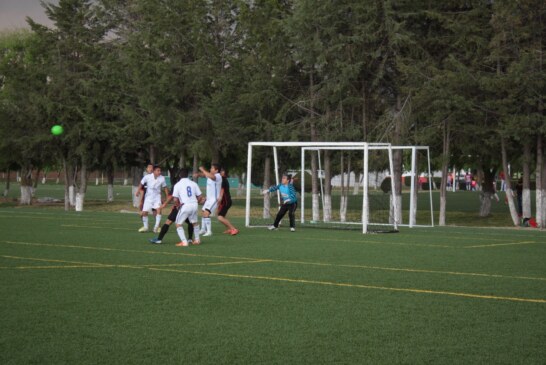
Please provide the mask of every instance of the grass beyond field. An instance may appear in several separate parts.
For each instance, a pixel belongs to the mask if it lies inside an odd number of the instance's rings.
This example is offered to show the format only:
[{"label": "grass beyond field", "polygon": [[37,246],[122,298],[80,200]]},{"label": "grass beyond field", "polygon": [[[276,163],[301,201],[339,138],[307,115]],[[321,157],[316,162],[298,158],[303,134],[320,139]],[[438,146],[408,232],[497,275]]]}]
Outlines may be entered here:
[{"label": "grass beyond field", "polygon": [[[546,352],[546,244],[544,231],[516,229],[445,228],[403,229],[399,234],[363,235],[357,232],[299,228],[296,232],[241,228],[239,236],[225,236],[215,220],[213,236],[204,239],[202,245],[178,249],[176,232],[172,228],[162,245],[151,245],[146,240],[154,235],[136,233],[140,225],[137,215],[108,212],[65,213],[59,209],[5,207],[0,209],[0,303],[1,307],[0,358],[1,364],[110,364],[119,363],[142,364],[234,364],[275,363],[280,364],[359,363],[544,363]],[[242,227],[242,219],[234,218],[236,225]]]},{"label": "grass beyond field", "polygon": [[[508,206],[504,201],[505,192],[498,192],[500,202],[492,200],[491,215],[487,217],[478,217],[480,205],[479,192],[458,191],[456,192],[448,192],[447,199],[447,224],[459,226],[492,227],[513,227]],[[114,185],[114,202],[106,204],[107,193],[105,185],[96,185],[90,184],[87,191],[84,210],[90,211],[109,211],[134,210],[131,204],[131,186]],[[39,184],[36,193],[36,199],[46,198],[64,199],[64,186],[60,184],[49,183],[45,184]],[[430,204],[428,191],[419,192],[417,220],[419,224],[430,224]],[[233,206],[230,211],[230,216],[244,217],[245,201],[244,192],[238,197],[236,190],[232,189],[234,200]],[[20,195],[19,185],[12,183],[7,202],[0,199],[0,208],[17,206],[17,202]],[[432,191],[435,224],[438,224],[439,196],[439,191]],[[351,197],[349,205],[361,214],[362,197]],[[409,195],[406,191],[403,195],[404,222],[407,222],[409,203]],[[332,200],[334,213],[339,209],[339,192],[335,192]],[[61,210],[65,204],[60,203],[46,204],[51,208],[56,207]],[[532,211],[534,211],[534,190],[531,195]],[[307,196],[306,208],[311,207],[310,197]],[[259,206],[264,206],[258,199],[252,201]],[[259,195],[256,190],[255,195]]]}]

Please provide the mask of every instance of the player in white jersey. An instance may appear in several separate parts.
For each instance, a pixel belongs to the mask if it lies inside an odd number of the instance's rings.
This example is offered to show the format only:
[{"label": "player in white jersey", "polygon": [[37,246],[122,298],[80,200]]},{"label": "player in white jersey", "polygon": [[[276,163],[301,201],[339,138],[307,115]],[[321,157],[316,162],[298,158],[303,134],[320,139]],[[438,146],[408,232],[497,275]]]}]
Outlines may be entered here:
[{"label": "player in white jersey", "polygon": [[[144,196],[146,192],[146,188],[148,188],[144,185],[140,184],[135,193],[137,193],[135,195],[139,200],[139,205],[138,205],[140,213],[140,217],[142,218],[142,211],[144,200]],[[152,173],[154,165],[150,163],[146,164],[146,169],[143,175],[144,176],[145,176]]]},{"label": "player in white jersey", "polygon": [[152,174],[145,175],[141,181],[141,185],[139,190],[139,194],[143,194],[143,186],[146,186],[146,192],[144,197],[144,201],[141,214],[142,216],[143,227],[139,229],[139,232],[148,232],[148,214],[150,210],[154,210],[155,220],[154,232],[159,231],[159,225],[161,221],[161,207],[162,203],[161,198],[161,193],[163,189],[167,197],[169,192],[168,190],[165,179],[161,174],[161,168],[155,165]]},{"label": "player in white jersey", "polygon": [[175,199],[175,204],[179,205],[179,210],[175,221],[177,229],[177,232],[181,240],[176,246],[181,246],[186,247],[189,245],[184,232],[182,224],[188,219],[194,226],[194,233],[195,237],[192,243],[196,245],[200,244],[198,221],[197,213],[198,209],[198,203],[200,200],[202,194],[199,186],[188,178],[188,169],[181,169],[179,173],[180,181],[174,186],[172,195]]},{"label": "player in white jersey", "polygon": [[211,236],[212,234],[211,220],[210,216],[215,213],[220,202],[220,194],[222,183],[222,178],[219,172],[220,168],[219,164],[213,163],[211,166],[210,171],[207,171],[202,165],[199,169],[201,173],[199,175],[207,178],[206,200],[202,209],[202,216],[201,233],[204,236]]}]

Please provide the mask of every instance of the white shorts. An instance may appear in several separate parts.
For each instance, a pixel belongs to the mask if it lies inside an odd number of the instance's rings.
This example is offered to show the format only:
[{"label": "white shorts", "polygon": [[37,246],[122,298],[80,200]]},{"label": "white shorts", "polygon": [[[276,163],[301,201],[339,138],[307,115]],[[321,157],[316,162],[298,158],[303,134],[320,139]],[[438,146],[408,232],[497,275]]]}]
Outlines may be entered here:
[{"label": "white shorts", "polygon": [[218,207],[218,203],[216,199],[207,199],[204,204],[202,209],[203,211],[207,210],[210,211],[211,215],[214,215]]},{"label": "white shorts", "polygon": [[198,209],[198,205],[195,203],[189,203],[182,205],[179,209],[175,222],[177,225],[181,225],[187,220],[185,219],[189,219],[190,223],[197,223],[198,219],[197,214]]},{"label": "white shorts", "polygon": [[161,196],[145,196],[144,202],[143,206],[142,211],[147,212],[151,211],[153,209],[158,209],[161,205]]}]

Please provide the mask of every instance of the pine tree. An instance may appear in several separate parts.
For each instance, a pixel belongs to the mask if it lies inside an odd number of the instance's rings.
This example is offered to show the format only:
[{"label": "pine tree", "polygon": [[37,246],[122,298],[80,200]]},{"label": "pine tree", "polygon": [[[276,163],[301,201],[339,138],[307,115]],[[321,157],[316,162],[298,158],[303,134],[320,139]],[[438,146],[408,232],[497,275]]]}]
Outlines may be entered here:
[{"label": "pine tree", "polygon": [[[96,114],[93,100],[97,94],[94,82],[103,52],[102,42],[108,30],[97,16],[96,8],[90,0],[60,0],[58,5],[44,3],[45,12],[54,24],[54,28],[50,29],[30,21],[31,28],[36,34],[41,43],[48,46],[44,49],[48,63],[44,69],[47,73],[47,84],[46,99],[48,116],[64,126],[65,132],[59,145],[65,171],[65,210],[69,209],[69,202],[74,202],[77,210],[82,210],[87,186],[87,178],[92,152],[92,148],[97,132],[95,121]],[[78,188],[75,202],[71,198],[71,189],[77,182]],[[80,177],[75,179],[76,173]]]}]

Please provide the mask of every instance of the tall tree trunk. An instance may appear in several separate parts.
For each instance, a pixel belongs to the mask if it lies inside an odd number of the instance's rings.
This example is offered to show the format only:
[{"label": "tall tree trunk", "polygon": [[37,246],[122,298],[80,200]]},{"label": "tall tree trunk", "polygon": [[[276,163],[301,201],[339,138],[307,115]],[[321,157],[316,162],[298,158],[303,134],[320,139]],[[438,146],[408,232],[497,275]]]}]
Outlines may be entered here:
[{"label": "tall tree trunk", "polygon": [[87,170],[87,166],[86,162],[82,159],[82,163],[80,173],[80,183],[78,191],[76,194],[76,202],[75,209],[78,213],[79,212],[83,211],[84,207],[85,196],[87,187],[88,174]]},{"label": "tall tree trunk", "polygon": [[10,188],[10,184],[11,170],[8,168],[6,176],[6,181],[5,188],[3,194],[4,197],[7,197],[9,193]]},{"label": "tall tree trunk", "polygon": [[178,163],[178,167],[181,168],[185,167],[186,165],[186,154],[183,150],[180,154]]},{"label": "tall tree trunk", "polygon": [[311,153],[311,175],[312,197],[312,221],[320,221],[320,196],[318,174],[318,159],[316,153]]},{"label": "tall tree trunk", "polygon": [[216,146],[216,144],[215,144],[213,149],[212,150],[212,156],[211,163],[220,163],[220,152]]},{"label": "tall tree trunk", "polygon": [[38,186],[39,178],[41,171],[40,167],[39,169],[38,167],[35,172],[34,178],[32,182],[31,194],[32,198],[34,198],[36,194],[37,186]]},{"label": "tall tree trunk", "polygon": [[109,202],[109,203],[114,201],[114,170],[111,166],[109,167],[108,167],[106,171],[107,173],[107,187],[108,185],[107,192],[107,202]]},{"label": "tall tree trunk", "polygon": [[[536,165],[537,163],[536,180],[536,213],[538,226],[542,229],[546,229],[546,150],[544,144],[544,135],[539,132],[537,136],[537,158]],[[543,48],[539,46],[539,70],[543,72]],[[539,98],[538,109],[538,115],[544,115],[544,105],[543,98]],[[543,32],[540,32],[540,44],[543,44]]]},{"label": "tall tree trunk", "polygon": [[351,155],[349,154],[347,158],[347,170],[345,170],[345,165],[343,156],[344,156],[342,151],[341,156],[341,195],[339,207],[339,219],[342,223],[347,221],[347,213],[349,185],[351,177]]},{"label": "tall tree trunk", "polygon": [[541,184],[540,189],[541,204],[540,204],[542,216],[541,214],[541,223],[540,227],[545,230],[546,226],[546,155],[544,147],[544,142],[542,148],[542,170],[540,174],[541,178],[540,180]]},{"label": "tall tree trunk", "polygon": [[344,156],[343,152],[341,152],[340,157],[340,168],[341,184],[340,205],[339,209],[340,219],[341,223],[346,221],[346,200],[347,198],[345,188],[346,190],[345,183],[345,165]]},{"label": "tall tree trunk", "polygon": [[546,176],[546,158],[544,158],[544,140],[542,135],[538,134],[537,139],[536,174],[536,220],[540,228],[545,229],[546,227],[546,182],[545,184]]},{"label": "tall tree trunk", "polygon": [[415,153],[415,170],[416,168],[415,175],[413,176],[414,182],[414,189],[410,192],[413,197],[413,199],[414,203],[412,211],[410,213],[409,222],[410,226],[412,226],[416,224],[416,220],[418,200],[418,191],[422,188],[420,180],[420,176],[418,168],[419,164],[419,153]]},{"label": "tall tree trunk", "polygon": [[[362,121],[362,138],[363,142],[367,142],[368,137],[367,134],[367,123],[368,119],[367,115],[368,111],[368,102],[366,92],[366,88],[365,81],[362,81],[361,89],[362,91],[362,117],[361,115]],[[355,184],[354,186],[353,195],[358,195],[359,190],[364,178],[364,171],[358,175],[358,180],[355,175]]]},{"label": "tall tree trunk", "polygon": [[150,163],[152,164],[156,164],[156,148],[152,143],[149,147],[149,155]]},{"label": "tall tree trunk", "polygon": [[530,140],[526,139],[523,143],[523,180],[522,203],[522,218],[528,218],[532,217],[531,204],[530,174],[530,168],[532,157],[531,147]]},{"label": "tall tree trunk", "polygon": [[73,170],[72,164],[69,162],[67,158],[63,156],[63,161],[62,159],[63,164],[64,182],[64,207],[65,211],[69,211],[71,204],[71,193],[70,189],[73,188],[72,170]]},{"label": "tall tree trunk", "polygon": [[479,216],[482,217],[486,217],[490,216],[491,212],[491,198],[489,193],[482,191],[479,193],[480,203],[480,209]]},{"label": "tall tree trunk", "polygon": [[[447,191],[448,167],[450,156],[450,128],[449,119],[445,119],[443,125],[443,135],[442,168],[442,175],[440,191],[440,200],[439,223],[440,226],[445,226],[446,224]],[[455,179],[452,179],[453,184]]]},{"label": "tall tree trunk", "polygon": [[[195,174],[199,172],[199,159],[197,154],[194,154],[192,164],[192,173]],[[197,184],[197,181],[196,182]]]},{"label": "tall tree trunk", "polygon": [[[320,221],[320,199],[319,192],[318,169],[318,165],[317,154],[313,153],[311,155],[311,171],[312,193],[312,221]],[[316,118],[314,115],[310,115],[310,124],[311,142],[318,142],[318,134],[316,124]],[[311,103],[310,107],[312,111],[314,108],[314,77],[312,71],[309,76],[310,87],[309,85]]]},{"label": "tall tree trunk", "polygon": [[20,205],[30,205],[32,198],[32,169],[28,166],[24,166],[21,170],[21,174],[20,189],[21,193],[20,200]]},{"label": "tall tree trunk", "polygon": [[367,117],[368,109],[368,99],[366,93],[366,87],[364,79],[362,82],[362,131],[363,141],[366,142],[368,138],[367,133],[367,127],[368,115]]},{"label": "tall tree trunk", "polygon": [[[476,183],[476,191],[480,191],[484,189],[482,185],[482,182],[485,183],[484,170],[485,169],[481,166],[478,166],[477,169],[475,177],[474,175],[474,180]],[[493,185],[494,181],[494,179],[492,183]]]},{"label": "tall tree trunk", "polygon": [[[395,201],[391,203],[391,213],[390,215],[391,219],[397,218],[397,224],[403,224],[402,213],[402,156],[403,152],[399,149],[393,150],[393,174],[395,194]],[[401,114],[402,108],[401,97],[398,94],[396,107],[394,109],[394,125],[393,144],[400,145],[402,138],[402,124],[403,122]]]},{"label": "tall tree trunk", "polygon": [[324,222],[330,222],[332,219],[332,186],[331,182],[332,174],[331,153],[332,152],[328,150],[324,150],[324,196],[323,219]]},{"label": "tall tree trunk", "polygon": [[[267,155],[264,161],[264,173],[263,188],[265,189],[270,186],[271,186],[271,156]],[[270,219],[271,216],[270,211],[271,206],[270,205],[270,199],[268,195],[269,194],[265,194],[263,200],[263,214],[262,214],[264,219]]]},{"label": "tall tree trunk", "polygon": [[[353,195],[358,195],[358,193],[360,189],[361,184],[363,180],[363,174],[362,172],[358,172],[358,177],[355,170],[355,179],[353,189]],[[377,188],[377,178],[376,181],[375,187]]]},{"label": "tall tree trunk", "polygon": [[212,146],[211,151],[211,163],[220,163],[220,156],[221,154],[219,150],[218,144],[214,143]]},{"label": "tall tree trunk", "polygon": [[[393,203],[391,200],[390,209],[391,209],[390,216],[393,221],[396,216],[396,224],[403,224],[402,211],[402,154],[402,150],[393,150],[393,171],[392,178],[394,179],[394,183],[395,197]],[[391,197],[392,200],[392,194]]]},{"label": "tall tree trunk", "polygon": [[139,208],[141,199],[142,198],[141,196],[137,197],[136,193],[140,186],[140,183],[142,179],[142,172],[139,167],[133,166],[130,168],[131,174],[132,186],[131,190],[133,203],[133,207],[138,208]]},{"label": "tall tree trunk", "polygon": [[71,163],[69,164],[70,168],[69,172],[70,174],[69,178],[70,186],[69,184],[68,189],[69,201],[70,207],[75,207],[76,203],[75,194],[75,190],[77,178],[77,164],[75,163]]},{"label": "tall tree trunk", "polygon": [[[516,207],[514,201],[514,194],[512,189],[511,184],[510,174],[506,173],[505,179],[506,181],[506,197],[508,202],[510,214],[513,222],[514,226],[519,226],[519,219]],[[505,172],[508,172],[508,162],[506,149],[504,137],[501,137],[501,151],[503,168]]]},{"label": "tall tree trunk", "polygon": [[[343,218],[342,222],[345,222],[347,220],[348,202],[349,191],[350,187],[350,183],[352,164],[351,153],[349,152],[347,160],[347,166],[346,173],[347,177],[345,181],[345,186],[342,191],[343,201]],[[344,173],[343,170],[342,173]]]},{"label": "tall tree trunk", "polygon": [[480,210],[479,217],[488,217],[491,213],[491,201],[495,192],[493,185],[496,172],[496,169],[489,169],[481,167],[483,178],[484,182],[482,186],[482,190],[479,192],[480,204]]}]

